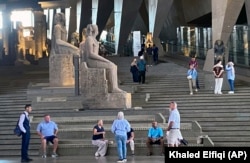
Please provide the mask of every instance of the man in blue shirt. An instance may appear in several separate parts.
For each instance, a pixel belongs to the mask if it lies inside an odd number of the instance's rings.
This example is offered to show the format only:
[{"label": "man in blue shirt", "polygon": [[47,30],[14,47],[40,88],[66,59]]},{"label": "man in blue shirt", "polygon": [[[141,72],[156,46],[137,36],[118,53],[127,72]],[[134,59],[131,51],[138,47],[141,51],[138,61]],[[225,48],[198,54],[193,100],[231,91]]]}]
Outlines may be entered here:
[{"label": "man in blue shirt", "polygon": [[180,114],[177,108],[177,103],[173,101],[171,103],[170,101],[170,106],[169,108],[170,112],[168,122],[168,126],[167,130],[169,133],[167,138],[168,142],[168,146],[171,147],[179,147],[177,146],[181,143],[179,142],[182,138],[183,140],[182,135],[180,131]]},{"label": "man in blue shirt", "polygon": [[153,121],[152,123],[152,127],[148,130],[148,136],[146,144],[148,149],[148,154],[146,155],[150,156],[153,155],[152,149],[152,145],[155,144],[157,144],[161,146],[161,151],[163,156],[164,152],[164,143],[163,134],[163,130],[160,126],[159,128],[158,125],[157,121]]},{"label": "man in blue shirt", "polygon": [[46,155],[46,145],[49,141],[50,142],[53,144],[53,152],[51,156],[54,158],[58,156],[56,152],[58,145],[58,136],[57,138],[58,129],[57,125],[53,120],[52,122],[49,114],[45,114],[44,117],[44,121],[40,122],[37,127],[37,132],[41,139],[42,147],[44,153],[43,153],[42,157],[44,158],[48,157]]}]

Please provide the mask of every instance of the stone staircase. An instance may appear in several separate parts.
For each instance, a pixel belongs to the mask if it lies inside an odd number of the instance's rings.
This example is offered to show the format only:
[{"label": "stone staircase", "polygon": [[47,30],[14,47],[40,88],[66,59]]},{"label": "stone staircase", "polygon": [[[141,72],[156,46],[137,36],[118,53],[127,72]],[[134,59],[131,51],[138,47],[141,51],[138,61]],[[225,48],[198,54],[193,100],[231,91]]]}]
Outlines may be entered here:
[{"label": "stone staircase", "polygon": [[[114,141],[114,137],[110,131],[110,127],[119,110],[123,110],[125,114],[125,118],[129,120],[135,130],[136,138],[136,155],[145,155],[147,151],[145,143],[147,130],[151,125],[151,120],[156,119],[163,128],[166,129],[166,119],[168,116],[168,107],[170,101],[175,100],[178,104],[178,108],[181,114],[182,126],[181,128],[183,136],[189,141],[189,146],[243,146],[249,143],[249,113],[249,88],[237,81],[236,94],[232,95],[225,94],[221,95],[214,95],[212,91],[204,90],[203,72],[199,73],[200,84],[201,88],[198,93],[191,96],[189,95],[188,84],[186,78],[186,68],[171,62],[166,62],[164,58],[158,66],[149,67],[146,77],[146,84],[141,85],[133,83],[129,68],[132,57],[110,57],[110,59],[118,65],[118,74],[120,81],[120,87],[125,90],[132,93],[132,104],[133,108],[125,110],[122,108],[116,110],[112,109],[79,109],[81,104],[77,103],[77,97],[74,97],[74,93],[73,88],[69,88],[66,92],[57,93],[53,95],[47,95],[47,99],[42,96],[44,103],[32,103],[33,107],[32,135],[31,136],[30,155],[38,156],[40,151],[40,142],[35,130],[37,123],[41,121],[44,113],[50,113],[53,119],[58,123],[60,130],[59,134],[60,140],[58,151],[59,155],[93,155],[96,148],[91,143],[92,128],[99,118],[104,119],[104,126],[106,130],[108,139]],[[19,115],[23,110],[24,105],[34,100],[31,95],[36,93],[30,86],[41,82],[41,88],[44,83],[48,83],[48,74],[47,67],[35,67],[10,68],[6,68],[6,72],[1,66],[0,74],[6,75],[6,78],[0,81],[0,129],[2,132],[0,134],[0,156],[20,156],[20,149],[21,139],[12,134],[12,131]],[[108,153],[116,153],[116,144],[110,144]],[[197,136],[204,136],[202,144],[197,144]],[[154,149],[156,153],[160,149],[156,146]],[[151,97],[146,101],[146,94]]]},{"label": "stone staircase", "polygon": [[[208,135],[212,141],[214,146],[249,146],[250,141],[249,126],[250,113],[249,104],[250,90],[249,83],[237,80],[236,81],[236,86],[235,94],[231,95],[227,94],[227,90],[223,90],[224,94],[222,95],[214,95],[212,90],[204,90],[204,75],[202,71],[199,71],[199,80],[201,88],[197,93],[191,96],[189,93],[188,85],[185,74],[187,70],[185,67],[181,66],[182,67],[175,66],[175,63],[170,63],[165,65],[166,75],[160,77],[153,75],[149,76],[149,83],[144,85],[139,85],[137,89],[138,90],[133,97],[145,97],[148,93],[150,97],[147,102],[137,100],[136,105],[140,105],[144,109],[164,108],[168,107],[169,102],[173,100],[178,103],[178,108],[181,114],[181,118],[182,122],[198,121],[202,129],[202,135]],[[227,84],[226,80],[223,84]],[[184,65],[182,61],[181,65]],[[174,72],[172,69],[174,66]]]}]

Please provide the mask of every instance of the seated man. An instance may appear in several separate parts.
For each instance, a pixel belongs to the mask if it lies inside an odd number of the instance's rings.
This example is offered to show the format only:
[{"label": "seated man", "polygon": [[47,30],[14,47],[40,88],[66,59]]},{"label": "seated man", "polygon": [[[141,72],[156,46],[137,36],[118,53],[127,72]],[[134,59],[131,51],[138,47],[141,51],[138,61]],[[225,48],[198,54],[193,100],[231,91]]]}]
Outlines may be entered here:
[{"label": "seated man", "polygon": [[103,156],[105,156],[107,151],[108,145],[108,140],[105,140],[105,131],[103,125],[103,120],[99,120],[97,124],[95,125],[93,129],[92,144],[98,146],[98,148],[95,154],[96,157]]},{"label": "seated man", "polygon": [[134,142],[134,131],[132,127],[131,129],[128,133],[127,131],[127,142],[126,143],[130,145],[131,153],[133,155],[134,155],[134,151],[135,147]]},{"label": "seated man", "polygon": [[163,130],[162,128],[157,126],[157,121],[153,121],[152,123],[152,127],[148,130],[148,137],[146,143],[148,150],[148,154],[146,155],[150,156],[153,155],[152,148],[152,144],[157,144],[161,146],[161,152],[163,153],[161,153],[163,156],[164,152],[164,143],[163,134]]},{"label": "seated man", "polygon": [[37,132],[41,139],[42,149],[43,149],[43,153],[42,157],[44,158],[48,157],[46,155],[46,146],[48,142],[52,143],[53,145],[53,152],[51,156],[54,158],[58,156],[56,152],[58,145],[58,140],[57,136],[58,130],[57,124],[53,121],[52,122],[49,114],[45,114],[44,117],[44,121],[40,122],[37,127]]}]

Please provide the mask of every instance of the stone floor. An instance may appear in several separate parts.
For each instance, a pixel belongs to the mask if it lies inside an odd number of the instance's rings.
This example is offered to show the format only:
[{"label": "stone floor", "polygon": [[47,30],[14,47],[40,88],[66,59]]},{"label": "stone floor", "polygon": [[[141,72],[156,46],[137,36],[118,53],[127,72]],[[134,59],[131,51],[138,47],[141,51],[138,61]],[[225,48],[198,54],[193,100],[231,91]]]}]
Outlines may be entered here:
[{"label": "stone floor", "polygon": [[[49,157],[45,159],[38,157],[32,157],[33,161],[30,163],[116,163],[118,158],[115,156],[98,157],[90,156],[60,156],[62,157],[54,158],[49,158]],[[164,163],[164,156],[131,156],[127,158],[127,163]],[[0,158],[0,163],[18,163],[20,162],[20,158],[14,157],[16,158]]]}]

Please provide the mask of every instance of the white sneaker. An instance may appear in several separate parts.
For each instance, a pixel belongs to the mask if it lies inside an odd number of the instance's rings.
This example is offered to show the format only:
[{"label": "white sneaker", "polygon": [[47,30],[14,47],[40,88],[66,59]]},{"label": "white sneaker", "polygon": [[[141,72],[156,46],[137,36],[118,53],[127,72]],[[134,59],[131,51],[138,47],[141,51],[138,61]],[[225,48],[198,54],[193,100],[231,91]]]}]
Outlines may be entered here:
[{"label": "white sneaker", "polygon": [[58,156],[58,154],[54,153],[50,156],[53,158],[59,157]]},{"label": "white sneaker", "polygon": [[46,154],[44,154],[43,153],[42,158],[47,158]]},{"label": "white sneaker", "polygon": [[195,89],[195,92],[198,92],[198,89]]},{"label": "white sneaker", "polygon": [[229,91],[228,94],[234,94],[234,91]]},{"label": "white sneaker", "polygon": [[224,94],[221,92],[217,93],[220,94]]},{"label": "white sneaker", "polygon": [[117,163],[123,163],[125,161],[121,160],[118,160]]},{"label": "white sneaker", "polygon": [[191,95],[193,95],[192,91],[190,94]]},{"label": "white sneaker", "polygon": [[99,157],[100,156],[98,152],[96,152],[95,155],[95,157]]},{"label": "white sneaker", "polygon": [[127,162],[127,159],[123,159],[123,162]]}]

